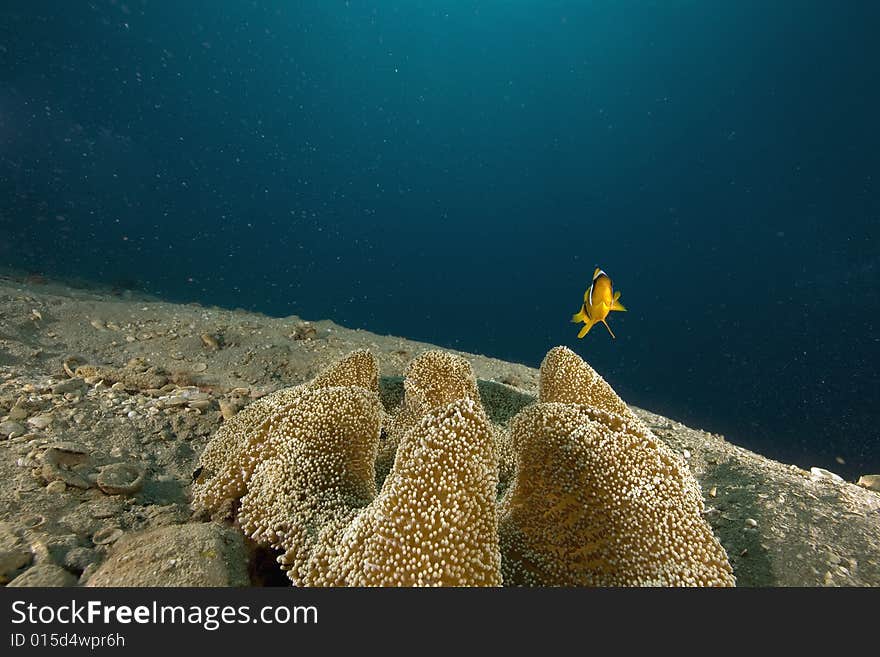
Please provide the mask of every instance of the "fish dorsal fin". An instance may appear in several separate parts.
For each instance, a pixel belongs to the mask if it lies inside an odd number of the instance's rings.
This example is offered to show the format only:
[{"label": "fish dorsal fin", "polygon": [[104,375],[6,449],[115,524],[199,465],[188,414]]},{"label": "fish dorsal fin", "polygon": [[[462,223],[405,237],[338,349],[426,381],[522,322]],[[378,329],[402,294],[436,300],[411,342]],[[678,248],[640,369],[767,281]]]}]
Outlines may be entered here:
[{"label": "fish dorsal fin", "polygon": [[595,271],[594,272],[592,280],[595,281],[600,275],[604,273],[599,267],[596,267]]}]

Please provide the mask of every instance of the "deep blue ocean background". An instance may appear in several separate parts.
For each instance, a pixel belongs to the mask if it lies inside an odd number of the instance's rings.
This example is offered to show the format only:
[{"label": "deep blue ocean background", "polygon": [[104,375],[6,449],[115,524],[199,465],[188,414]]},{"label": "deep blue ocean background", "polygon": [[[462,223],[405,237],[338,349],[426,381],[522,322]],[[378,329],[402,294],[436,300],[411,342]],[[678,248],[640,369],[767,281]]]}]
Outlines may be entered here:
[{"label": "deep blue ocean background", "polygon": [[[142,290],[167,298],[319,319],[536,365],[550,347],[561,343],[576,349],[631,403],[724,435],[731,441],[785,462],[825,467],[851,478],[880,468],[880,4],[869,2],[714,0],[490,2],[356,1],[234,2],[230,0],[43,2],[6,1],[0,5],[0,266]],[[613,341],[601,325],[580,341],[571,322],[597,264],[611,276],[629,313],[612,313]]]}]

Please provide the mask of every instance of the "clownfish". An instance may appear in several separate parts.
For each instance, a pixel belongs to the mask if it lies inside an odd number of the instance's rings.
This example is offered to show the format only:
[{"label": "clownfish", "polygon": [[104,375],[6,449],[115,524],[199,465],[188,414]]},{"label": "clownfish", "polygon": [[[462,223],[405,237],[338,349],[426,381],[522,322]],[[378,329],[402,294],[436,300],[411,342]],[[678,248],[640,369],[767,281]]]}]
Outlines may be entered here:
[{"label": "clownfish", "polygon": [[625,307],[619,302],[620,292],[613,292],[612,281],[601,269],[596,267],[590,287],[584,294],[584,301],[579,312],[573,315],[571,321],[577,323],[581,322],[585,324],[576,337],[583,338],[596,322],[602,322],[606,326],[612,338],[616,338],[607,323],[606,318],[610,311],[626,311]]}]

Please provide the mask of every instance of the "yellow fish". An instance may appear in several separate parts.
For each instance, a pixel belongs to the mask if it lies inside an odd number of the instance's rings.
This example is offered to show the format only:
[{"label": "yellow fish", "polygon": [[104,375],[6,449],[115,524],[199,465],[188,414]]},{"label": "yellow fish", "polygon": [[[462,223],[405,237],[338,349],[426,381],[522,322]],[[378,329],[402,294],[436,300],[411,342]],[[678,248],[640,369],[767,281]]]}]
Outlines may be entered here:
[{"label": "yellow fish", "polygon": [[606,318],[610,311],[626,311],[625,307],[619,302],[620,292],[613,292],[612,281],[598,266],[595,270],[591,284],[584,296],[584,301],[581,310],[572,316],[572,323],[584,322],[585,326],[581,328],[577,338],[583,338],[596,322],[602,322],[606,326],[612,338],[616,338],[607,323]]}]

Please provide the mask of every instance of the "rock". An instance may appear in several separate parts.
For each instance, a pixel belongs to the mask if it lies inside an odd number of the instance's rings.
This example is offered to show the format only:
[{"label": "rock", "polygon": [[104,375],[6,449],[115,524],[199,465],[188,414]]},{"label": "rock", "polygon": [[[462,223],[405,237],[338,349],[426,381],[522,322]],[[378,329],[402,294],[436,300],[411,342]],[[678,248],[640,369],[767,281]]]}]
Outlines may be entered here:
[{"label": "rock", "polygon": [[232,403],[226,400],[219,400],[219,408],[222,416],[224,420],[229,420],[237,413],[239,409],[238,405]]},{"label": "rock", "polygon": [[30,564],[32,560],[32,555],[29,551],[22,549],[0,549],[0,584],[6,584],[12,580],[18,575],[20,570]]},{"label": "rock", "polygon": [[52,393],[58,395],[76,392],[87,392],[88,386],[82,378],[74,377],[56,384],[51,389]]},{"label": "rock", "polygon": [[60,566],[50,563],[42,563],[33,566],[20,575],[14,578],[7,586],[10,587],[64,587],[77,585],[78,581],[76,577]]},{"label": "rock", "polygon": [[36,428],[41,430],[47,428],[51,424],[53,420],[52,416],[46,415],[41,415],[39,416],[32,417],[27,420],[28,424]]},{"label": "rock", "polygon": [[105,466],[99,473],[97,479],[97,485],[104,492],[111,495],[130,495],[138,491],[143,486],[145,474],[143,469],[136,465],[125,463],[115,463]]},{"label": "rock", "polygon": [[822,468],[816,467],[811,467],[810,472],[814,479],[828,479],[837,483],[843,483],[844,479],[838,475]]},{"label": "rock", "polygon": [[82,573],[91,565],[96,565],[100,560],[100,555],[96,550],[84,547],[78,547],[69,551],[64,558],[64,563],[65,567],[72,571]]},{"label": "rock", "polygon": [[880,492],[880,475],[874,474],[876,475],[862,475],[858,481],[858,485],[871,490]]},{"label": "rock", "polygon": [[92,538],[93,543],[97,545],[108,545],[116,541],[123,536],[124,532],[120,528],[111,526],[110,527],[106,527],[95,532]]},{"label": "rock", "polygon": [[64,481],[59,479],[50,482],[46,487],[46,492],[52,494],[58,494],[62,493],[66,491],[67,485]]},{"label": "rock", "polygon": [[22,435],[26,432],[25,427],[16,421],[12,420],[8,420],[0,423],[0,436],[6,437]]},{"label": "rock", "polygon": [[94,587],[123,586],[153,586],[176,587],[187,586],[214,587],[249,586],[247,570],[248,558],[243,539],[236,530],[214,523],[167,526],[128,536],[117,544],[110,556],[88,580],[87,586]]},{"label": "rock", "polygon": [[90,458],[88,448],[73,442],[58,442],[50,445],[43,454],[41,473],[43,478],[48,482],[60,481],[69,486],[79,488],[84,490],[93,487],[93,482],[87,477]]},{"label": "rock", "polygon": [[16,421],[25,420],[28,416],[28,410],[20,406],[14,406],[9,413],[9,420]]}]

